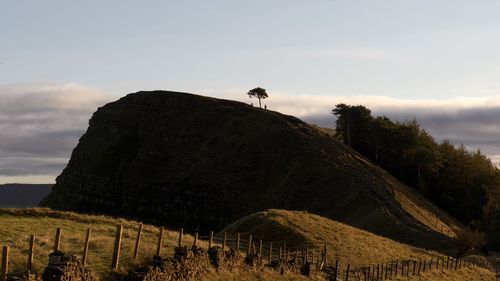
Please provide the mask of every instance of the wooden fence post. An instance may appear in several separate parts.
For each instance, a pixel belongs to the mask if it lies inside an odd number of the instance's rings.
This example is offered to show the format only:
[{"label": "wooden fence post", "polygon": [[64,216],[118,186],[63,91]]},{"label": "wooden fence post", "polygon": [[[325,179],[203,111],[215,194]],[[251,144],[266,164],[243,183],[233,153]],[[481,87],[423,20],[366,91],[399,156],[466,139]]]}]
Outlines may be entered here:
[{"label": "wooden fence post", "polygon": [[395,275],[393,276],[397,277],[398,267],[398,260],[396,260],[395,263]]},{"label": "wooden fence post", "polygon": [[87,230],[86,237],[85,239],[83,252],[82,257],[82,265],[85,266],[87,262],[88,254],[89,245],[91,234],[91,230],[89,227]]},{"label": "wooden fence post", "polygon": [[377,270],[376,281],[380,280],[379,279],[380,271],[380,264],[377,264]]},{"label": "wooden fence post", "polygon": [[327,263],[327,246],[325,242],[323,254],[324,256],[323,260],[323,264],[326,265]]},{"label": "wooden fence post", "polygon": [[385,276],[384,280],[388,278],[388,273],[389,263],[386,263],[385,268]]},{"label": "wooden fence post", "polygon": [[348,281],[350,268],[350,264],[347,265],[346,276],[345,281]]},{"label": "wooden fence post", "polygon": [[57,228],[56,231],[55,239],[54,244],[54,252],[59,251],[60,247],[61,236],[62,234],[62,230],[61,228]]},{"label": "wooden fence post", "polygon": [[420,258],[419,260],[418,275],[420,275],[422,261]]},{"label": "wooden fence post", "polygon": [[240,233],[237,233],[237,237],[236,248],[237,252],[240,252]]},{"label": "wooden fence post", "polygon": [[30,235],[29,242],[28,259],[27,266],[27,270],[29,274],[32,270],[33,261],[34,251],[35,235]]},{"label": "wooden fence post", "polygon": [[214,231],[210,231],[209,241],[208,250],[210,250],[213,245],[213,243]]},{"label": "wooden fence post", "polygon": [[247,257],[251,254],[252,238],[252,234],[249,235],[248,246],[247,253]]},{"label": "wooden fence post", "polygon": [[199,232],[195,232],[194,236],[194,240],[193,245],[195,247],[197,247],[198,233]]},{"label": "wooden fence post", "polygon": [[134,261],[137,258],[139,249],[140,242],[142,233],[143,226],[142,222],[139,226],[137,236],[136,238],[134,250],[133,257]]},{"label": "wooden fence post", "polygon": [[163,234],[164,228],[162,227],[160,227],[160,230],[158,238],[157,245],[156,256],[161,256],[162,247],[163,241]]},{"label": "wooden fence post", "polygon": [[269,253],[269,264],[272,260],[272,254],[273,246],[273,242],[270,242]]},{"label": "wooden fence post", "polygon": [[455,259],[455,272],[458,268],[458,259]]},{"label": "wooden fence post", "polygon": [[334,279],[332,280],[337,280],[338,272],[339,263],[338,260],[336,260],[335,265],[335,270]]},{"label": "wooden fence post", "polygon": [[6,281],[7,279],[8,268],[9,264],[9,246],[4,246],[2,252],[2,261],[0,271],[0,281]]},{"label": "wooden fence post", "polygon": [[225,251],[227,239],[227,233],[225,232],[224,234],[222,246],[222,251]]},{"label": "wooden fence post", "polygon": [[112,262],[112,267],[115,271],[116,270],[118,269],[120,254],[121,243],[123,227],[120,223],[117,227],[115,239],[113,255]]},{"label": "wooden fence post", "polygon": [[182,247],[183,235],[183,228],[180,228],[179,232],[178,247]]}]

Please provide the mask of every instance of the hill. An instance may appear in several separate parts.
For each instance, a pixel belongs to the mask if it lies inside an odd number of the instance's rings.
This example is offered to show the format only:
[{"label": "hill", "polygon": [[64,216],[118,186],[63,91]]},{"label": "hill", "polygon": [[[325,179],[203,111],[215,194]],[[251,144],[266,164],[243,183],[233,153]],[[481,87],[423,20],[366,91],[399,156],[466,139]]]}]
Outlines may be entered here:
[{"label": "hill", "polygon": [[293,210],[304,210],[415,246],[450,251],[454,250],[453,238],[460,224],[384,171],[354,151],[335,140],[332,136],[294,117],[253,107],[243,103],[175,92],[154,91],[134,93],[99,108],[91,118],[88,129],[73,152],[68,165],[57,179],[50,195],[42,201],[42,205],[61,210],[106,214],[184,226],[188,229],[218,229],[243,216],[270,208]]},{"label": "hill", "polygon": [[220,234],[226,232],[230,234],[239,233],[244,235],[252,233],[256,240],[286,242],[289,248],[301,247],[305,243],[309,243],[311,248],[318,250],[326,243],[329,252],[328,261],[338,260],[343,264],[349,264],[356,267],[369,264],[373,264],[404,259],[428,259],[441,256],[439,253],[414,247],[358,229],[348,225],[303,211],[291,211],[270,209],[243,217],[223,229]]},{"label": "hill", "polygon": [[[274,247],[283,246],[283,242],[293,250],[308,244],[311,250],[320,251],[323,245],[327,246],[329,264],[337,260],[343,269],[348,263],[352,267],[359,267],[399,260],[429,260],[443,257],[440,253],[411,246],[355,228],[345,224],[303,211],[291,211],[271,209],[246,216],[226,226],[218,235],[220,236],[224,233],[233,234],[239,233],[245,236],[251,233],[255,240],[274,241]],[[495,274],[485,269],[479,268],[464,268],[458,271],[446,271],[436,270],[424,273],[417,278],[399,277],[391,280],[457,280],[495,280]]]},{"label": "hill", "polygon": [[49,193],[53,184],[5,184],[0,186],[0,208],[20,208],[35,207],[39,205],[40,203]]}]

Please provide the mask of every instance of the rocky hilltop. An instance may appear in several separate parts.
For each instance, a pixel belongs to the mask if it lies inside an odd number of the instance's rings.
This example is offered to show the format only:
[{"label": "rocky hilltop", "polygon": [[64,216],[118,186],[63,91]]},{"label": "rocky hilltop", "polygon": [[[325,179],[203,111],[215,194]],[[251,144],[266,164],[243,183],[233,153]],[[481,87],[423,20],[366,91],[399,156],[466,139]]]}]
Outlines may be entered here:
[{"label": "rocky hilltop", "polygon": [[98,109],[91,118],[88,129],[73,152],[68,165],[57,179],[50,195],[41,204],[56,209],[123,216],[158,223],[183,226],[190,229],[217,230],[237,218],[266,209],[304,210],[407,243],[428,248],[450,248],[450,237],[458,227],[455,221],[430,204],[412,190],[399,183],[391,176],[324,132],[294,117],[253,107],[243,103],[175,92],[153,91],[133,93]]}]

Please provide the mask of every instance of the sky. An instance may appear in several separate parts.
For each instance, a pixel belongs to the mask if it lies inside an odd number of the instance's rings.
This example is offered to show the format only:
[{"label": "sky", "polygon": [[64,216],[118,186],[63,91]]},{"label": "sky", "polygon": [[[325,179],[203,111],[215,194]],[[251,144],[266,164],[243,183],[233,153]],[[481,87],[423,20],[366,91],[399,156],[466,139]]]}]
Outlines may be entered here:
[{"label": "sky", "polygon": [[98,107],[132,92],[157,89],[180,91],[256,103],[244,95],[248,90],[258,86],[266,88],[270,97],[264,102],[271,109],[294,115],[308,122],[330,127],[335,126],[330,111],[337,103],[362,104],[372,109],[375,115],[385,115],[400,121],[416,118],[438,140],[449,139],[458,144],[463,143],[471,149],[480,149],[500,164],[500,37],[500,1],[353,0],[221,1],[56,1],[0,0],[0,182],[52,182],[65,166],[73,149],[88,125],[88,120]]}]

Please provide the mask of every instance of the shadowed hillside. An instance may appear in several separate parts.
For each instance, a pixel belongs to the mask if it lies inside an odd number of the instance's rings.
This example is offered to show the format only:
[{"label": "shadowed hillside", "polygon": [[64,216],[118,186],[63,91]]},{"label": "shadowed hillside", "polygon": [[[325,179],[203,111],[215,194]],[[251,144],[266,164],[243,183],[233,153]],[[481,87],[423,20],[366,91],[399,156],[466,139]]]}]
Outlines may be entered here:
[{"label": "shadowed hillside", "polygon": [[0,208],[5,208],[9,207],[14,208],[18,208],[35,207],[39,205],[43,198],[49,194],[52,184],[7,184],[3,185],[0,185]]},{"label": "shadowed hillside", "polygon": [[183,225],[188,229],[218,229],[240,217],[269,208],[304,210],[400,241],[421,247],[453,251],[453,233],[460,227],[457,222],[429,203],[411,189],[401,184],[390,175],[324,132],[293,117],[252,107],[243,103],[175,92],[156,91],[134,93],[98,109],[90,121],[90,126],[73,152],[70,162],[59,177],[50,195],[41,204],[56,209],[117,215],[176,225]]}]

